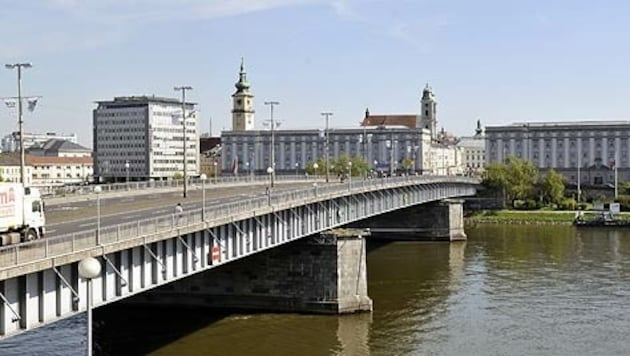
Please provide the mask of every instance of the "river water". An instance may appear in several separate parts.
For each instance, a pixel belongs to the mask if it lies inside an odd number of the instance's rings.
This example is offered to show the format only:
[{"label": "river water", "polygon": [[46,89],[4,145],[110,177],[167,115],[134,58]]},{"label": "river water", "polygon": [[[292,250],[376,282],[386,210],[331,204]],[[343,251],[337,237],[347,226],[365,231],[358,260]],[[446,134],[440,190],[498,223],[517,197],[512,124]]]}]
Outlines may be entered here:
[{"label": "river water", "polygon": [[[629,355],[630,349],[630,230],[580,230],[567,226],[523,226],[482,225],[467,228],[468,242],[459,243],[407,242],[369,245],[368,260],[369,295],[374,299],[374,313],[336,317],[288,314],[219,314],[196,310],[133,310],[109,307],[99,310],[95,332],[99,354],[128,355],[151,353],[157,355],[531,355]],[[76,317],[0,343],[0,355],[84,355],[84,317]]]}]

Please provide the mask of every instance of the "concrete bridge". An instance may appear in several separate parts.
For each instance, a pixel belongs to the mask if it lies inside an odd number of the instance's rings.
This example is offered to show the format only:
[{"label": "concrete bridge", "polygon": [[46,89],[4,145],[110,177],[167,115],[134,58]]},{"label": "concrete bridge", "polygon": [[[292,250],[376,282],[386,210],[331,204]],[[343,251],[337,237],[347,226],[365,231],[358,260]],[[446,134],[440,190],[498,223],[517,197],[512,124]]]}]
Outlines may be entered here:
[{"label": "concrete bridge", "polygon": [[[365,280],[365,250],[363,230],[343,230],[332,234],[329,230],[353,224],[357,227],[379,227],[395,230],[403,227],[431,232],[431,237],[452,240],[464,238],[461,201],[448,199],[473,195],[479,182],[473,178],[413,176],[384,179],[354,181],[347,183],[313,187],[187,211],[179,216],[168,214],[125,224],[103,226],[97,229],[0,248],[0,339],[8,337],[85,311],[87,306],[87,281],[78,276],[78,262],[88,256],[96,257],[103,267],[101,275],[93,279],[92,305],[96,307],[136,296],[131,300],[144,303],[171,303],[174,299],[214,306],[274,308],[280,310],[338,313],[372,309]],[[415,207],[422,209],[395,218],[405,220],[404,224],[387,224],[371,219],[386,214],[396,214]],[[283,279],[282,283],[267,280],[264,284],[252,282],[253,272],[267,269]],[[228,274],[209,283],[203,279],[203,273],[215,268]],[[237,265],[240,259],[258,262]],[[221,285],[222,280],[235,282],[229,286]],[[266,278],[274,278],[270,271]]]}]

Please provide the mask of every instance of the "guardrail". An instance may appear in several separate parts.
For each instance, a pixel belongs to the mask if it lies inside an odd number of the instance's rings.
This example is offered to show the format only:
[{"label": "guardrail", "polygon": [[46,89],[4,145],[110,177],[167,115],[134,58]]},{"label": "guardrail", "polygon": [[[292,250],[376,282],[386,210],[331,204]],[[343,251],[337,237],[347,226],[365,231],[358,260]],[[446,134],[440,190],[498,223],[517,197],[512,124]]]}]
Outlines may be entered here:
[{"label": "guardrail", "polygon": [[167,232],[201,223],[205,221],[211,223],[241,213],[251,213],[258,209],[290,203],[303,202],[309,199],[320,199],[324,200],[332,197],[372,190],[416,184],[447,183],[480,184],[478,179],[461,177],[413,176],[402,177],[383,178],[364,180],[357,180],[341,183],[321,186],[314,182],[313,187],[291,191],[255,198],[247,198],[242,201],[228,203],[207,207],[202,213],[202,209],[194,209],[178,215],[168,214],[135,222],[103,227],[98,231],[94,229],[8,246],[0,247],[0,269],[30,262],[80,251],[95,247],[158,233]]},{"label": "guardrail", "polygon": [[[100,186],[103,193],[120,192],[136,190],[141,190],[161,188],[183,188],[183,180],[158,180],[154,181],[144,181],[108,184],[98,184],[78,186],[77,185],[57,186],[37,186],[43,196],[48,198],[63,197],[78,195],[93,194],[95,186]],[[226,184],[236,184],[257,183],[261,184],[269,181],[269,176],[251,175],[252,176],[225,177],[208,177],[205,182],[208,186]],[[314,181],[324,178],[320,176],[292,175],[276,175],[275,181]],[[192,178],[188,180],[190,185],[201,185],[202,181],[198,178]]]}]

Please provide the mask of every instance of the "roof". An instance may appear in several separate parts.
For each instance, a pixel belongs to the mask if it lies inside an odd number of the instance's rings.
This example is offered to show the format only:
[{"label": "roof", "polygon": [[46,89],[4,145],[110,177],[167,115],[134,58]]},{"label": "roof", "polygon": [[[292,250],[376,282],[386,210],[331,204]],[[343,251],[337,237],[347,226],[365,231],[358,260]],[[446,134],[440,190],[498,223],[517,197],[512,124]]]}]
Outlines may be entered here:
[{"label": "roof", "polygon": [[[70,164],[93,165],[93,157],[68,157],[46,156],[25,155],[25,164],[31,166],[61,164]],[[0,153],[0,165],[5,166],[20,166],[20,155],[16,152],[12,152],[10,153]]]},{"label": "roof", "polygon": [[[130,104],[136,104],[145,105],[149,103],[176,104],[181,105],[181,101],[177,99],[162,97],[158,97],[154,95],[150,96],[146,95],[142,95],[138,96],[131,96],[115,97],[113,101],[110,100],[106,101],[96,101],[97,104],[115,107],[120,105],[122,106]],[[186,104],[191,105],[197,104],[187,100]]]},{"label": "roof", "polygon": [[89,165],[93,165],[93,157],[69,157],[47,156],[41,156],[27,155],[25,158],[27,164],[35,166],[39,165],[60,164],[74,164]]},{"label": "roof", "polygon": [[50,139],[42,144],[44,145],[37,147],[46,151],[72,151],[91,152],[91,150],[80,145],[66,140],[58,139]]},{"label": "roof", "polygon": [[419,117],[418,115],[412,114],[402,114],[400,115],[370,115],[364,118],[365,119],[361,122],[361,126],[405,126],[409,128],[416,128],[416,123]]},{"label": "roof", "polygon": [[521,129],[527,129],[531,130],[538,129],[563,128],[586,128],[597,129],[608,126],[626,127],[630,125],[630,121],[624,121],[620,120],[614,121],[581,121],[547,122],[518,122],[506,125],[490,126],[485,127],[486,131],[497,131]]}]

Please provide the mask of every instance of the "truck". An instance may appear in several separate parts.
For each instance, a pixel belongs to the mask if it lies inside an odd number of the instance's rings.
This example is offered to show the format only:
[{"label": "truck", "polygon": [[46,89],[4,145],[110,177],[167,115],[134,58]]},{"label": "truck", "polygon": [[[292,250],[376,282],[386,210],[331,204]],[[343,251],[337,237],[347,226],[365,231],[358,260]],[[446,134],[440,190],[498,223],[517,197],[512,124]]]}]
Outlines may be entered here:
[{"label": "truck", "polygon": [[29,241],[45,237],[45,222],[44,206],[39,189],[32,187],[25,187],[19,183],[0,183],[0,245],[3,246]]}]

